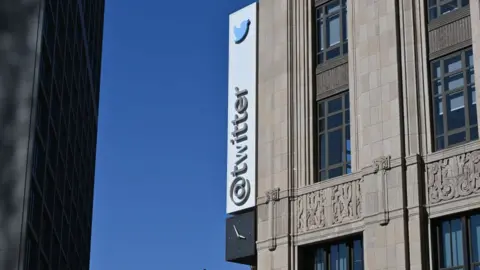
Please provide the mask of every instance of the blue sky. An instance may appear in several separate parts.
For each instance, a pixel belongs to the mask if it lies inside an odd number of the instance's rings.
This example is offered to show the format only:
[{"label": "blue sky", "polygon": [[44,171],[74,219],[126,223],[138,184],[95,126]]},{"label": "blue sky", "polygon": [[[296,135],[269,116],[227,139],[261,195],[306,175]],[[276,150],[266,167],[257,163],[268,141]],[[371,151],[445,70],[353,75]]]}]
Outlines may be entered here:
[{"label": "blue sky", "polygon": [[91,260],[91,270],[130,270],[149,269],[174,270],[232,270],[249,268],[224,262],[225,228],[226,145],[227,113],[228,14],[255,1],[251,0],[188,0],[182,1],[134,0],[106,0],[103,58],[95,191]]}]

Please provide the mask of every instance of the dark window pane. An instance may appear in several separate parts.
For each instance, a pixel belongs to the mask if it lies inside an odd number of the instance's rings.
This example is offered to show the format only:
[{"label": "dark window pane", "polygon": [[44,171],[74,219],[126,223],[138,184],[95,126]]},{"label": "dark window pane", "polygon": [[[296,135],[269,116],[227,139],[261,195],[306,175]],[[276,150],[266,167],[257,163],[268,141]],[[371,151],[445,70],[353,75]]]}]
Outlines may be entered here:
[{"label": "dark window pane", "polygon": [[462,0],[462,6],[470,5],[469,4],[469,0]]},{"label": "dark window pane", "polygon": [[441,14],[445,14],[450,12],[456,9],[457,9],[457,0],[453,0],[445,4],[441,5],[440,8],[440,12]]},{"label": "dark window pane", "polygon": [[324,60],[323,53],[319,53],[317,56],[317,62],[318,64],[322,64]]},{"label": "dark window pane", "polygon": [[328,166],[336,164],[343,162],[342,161],[343,145],[342,136],[342,129],[334,131],[328,133]]},{"label": "dark window pane", "polygon": [[470,224],[471,236],[470,238],[472,250],[472,261],[475,262],[480,262],[480,215],[473,215],[470,219]]},{"label": "dark window pane", "polygon": [[340,4],[338,0],[334,1],[330,1],[332,2],[328,4],[326,8],[326,13],[329,14],[336,12],[340,10]]},{"label": "dark window pane", "polygon": [[345,116],[345,124],[349,124],[350,122],[350,114],[348,110],[347,111],[346,110],[344,114]]},{"label": "dark window pane", "polygon": [[343,243],[339,245],[339,252],[338,269],[341,270],[347,270],[348,264],[348,252],[347,245],[344,243]]},{"label": "dark window pane", "polygon": [[472,50],[468,50],[465,52],[466,66],[467,67],[472,67],[474,66],[473,57],[473,52]]},{"label": "dark window pane", "polygon": [[327,38],[327,47],[330,47],[340,43],[340,15],[338,14],[328,18],[326,22]]},{"label": "dark window pane", "polygon": [[435,78],[440,78],[441,76],[441,74],[440,61],[436,61],[438,62],[434,62],[434,64],[432,66],[432,71],[431,69],[432,76],[435,80]]},{"label": "dark window pane", "polygon": [[441,248],[442,248],[441,265],[442,268],[447,268],[452,267],[452,254],[451,245],[452,247],[451,240],[451,235],[450,222],[446,221],[442,223],[441,228],[441,239],[442,243]]},{"label": "dark window pane", "polygon": [[340,111],[342,108],[342,98],[341,97],[328,101],[328,113],[332,113],[338,111]]},{"label": "dark window pane", "polygon": [[474,74],[474,70],[473,68],[469,68],[466,72],[467,72],[467,84],[471,84],[475,82]]},{"label": "dark window pane", "polygon": [[448,136],[448,145],[454,145],[458,143],[463,142],[466,140],[466,134],[463,130],[463,132],[461,132],[451,135]]},{"label": "dark window pane", "polygon": [[346,55],[348,54],[348,44],[346,41],[343,46],[343,54]]},{"label": "dark window pane", "polygon": [[324,253],[325,253],[323,248],[320,248],[316,250],[315,259],[315,270],[325,270]]},{"label": "dark window pane", "polygon": [[435,7],[429,9],[430,20],[436,19],[438,15],[437,8]]},{"label": "dark window pane", "polygon": [[343,167],[337,167],[339,168],[331,169],[328,171],[328,177],[331,178],[337,177],[343,175]]},{"label": "dark window pane", "polygon": [[353,251],[353,270],[363,270],[363,248],[362,241],[360,240],[356,240],[355,242],[354,240]]},{"label": "dark window pane", "polygon": [[476,101],[476,94],[475,87],[468,87],[468,91],[469,105],[469,119],[470,125],[473,125],[477,124],[477,120]]},{"label": "dark window pane", "polygon": [[348,39],[347,24],[347,9],[345,8],[343,8],[342,21],[342,36],[344,41]]},{"label": "dark window pane", "polygon": [[328,120],[328,127],[326,128],[331,129],[342,125],[343,121],[343,113],[336,113],[338,114],[331,115],[327,118]]},{"label": "dark window pane", "polygon": [[340,270],[338,267],[338,261],[339,257],[338,250],[338,245],[332,245],[330,251],[330,269],[333,270]]},{"label": "dark window pane", "polygon": [[448,130],[452,130],[466,126],[465,125],[465,102],[463,92],[457,92],[459,93],[452,94],[447,96],[447,122]]},{"label": "dark window pane", "polygon": [[471,128],[470,131],[470,140],[477,140],[478,138],[478,128],[479,127],[475,126]]},{"label": "dark window pane", "polygon": [[348,93],[344,95],[345,107],[345,109],[348,109],[349,107],[349,95]]},{"label": "dark window pane", "polygon": [[445,91],[453,90],[464,86],[464,80],[463,73],[456,73],[458,74],[450,75],[445,77]]},{"label": "dark window pane", "polygon": [[436,98],[435,99],[434,115],[435,121],[435,133],[437,136],[442,134],[444,133],[443,116],[443,107],[442,96],[440,96]]},{"label": "dark window pane", "polygon": [[320,181],[327,179],[326,175],[326,171],[321,171],[320,174]]},{"label": "dark window pane", "polygon": [[442,83],[441,80],[437,80],[433,82],[433,91],[434,95],[437,95],[442,93],[443,91]]},{"label": "dark window pane", "polygon": [[429,7],[435,6],[437,4],[437,0],[429,0]]},{"label": "dark window pane", "polygon": [[443,136],[436,139],[436,149],[439,150],[444,149],[445,147],[444,138]]},{"label": "dark window pane", "polygon": [[450,73],[461,69],[462,67],[461,55],[459,54],[444,61],[444,72],[446,73]]},{"label": "dark window pane", "polygon": [[320,168],[322,169],[326,167],[326,148],[325,135],[323,134],[321,135],[320,136],[320,142],[319,146],[320,156]]},{"label": "dark window pane", "polygon": [[348,126],[347,125],[345,130],[346,138],[346,159],[347,163],[350,163],[351,161],[351,148],[350,131],[350,127]]},{"label": "dark window pane", "polygon": [[340,55],[340,47],[335,47],[337,48],[332,49],[326,53],[326,56],[327,60],[337,57]]},{"label": "dark window pane", "polygon": [[460,219],[456,219],[451,221],[451,225],[452,257],[452,262],[453,266],[460,266],[464,264],[463,257],[464,259],[463,248],[463,237],[461,220]]},{"label": "dark window pane", "polygon": [[324,116],[324,112],[325,108],[324,102],[320,102],[319,104],[318,102],[318,108],[317,108],[319,113],[319,117],[323,117]]},{"label": "dark window pane", "polygon": [[324,36],[323,31],[323,24],[321,20],[317,21],[317,27],[318,31],[317,32],[318,38],[317,43],[318,41],[317,48],[318,52],[320,52],[324,49],[324,45],[323,36]]},{"label": "dark window pane", "polygon": [[319,128],[318,126],[319,132],[320,133],[321,133],[325,131],[325,119],[321,119],[319,122]]}]

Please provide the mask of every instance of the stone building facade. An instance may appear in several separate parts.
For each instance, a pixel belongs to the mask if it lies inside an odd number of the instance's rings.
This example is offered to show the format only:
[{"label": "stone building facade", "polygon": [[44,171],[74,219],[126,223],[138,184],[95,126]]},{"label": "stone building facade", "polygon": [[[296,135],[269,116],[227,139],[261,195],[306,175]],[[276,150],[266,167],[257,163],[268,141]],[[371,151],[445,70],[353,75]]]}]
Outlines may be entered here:
[{"label": "stone building facade", "polygon": [[480,95],[476,93],[474,82],[480,80],[480,73],[474,73],[474,67],[480,66],[480,6],[477,0],[259,0],[258,66],[257,263],[257,270],[325,270],[480,269],[480,178],[480,143],[478,139],[477,113]]}]

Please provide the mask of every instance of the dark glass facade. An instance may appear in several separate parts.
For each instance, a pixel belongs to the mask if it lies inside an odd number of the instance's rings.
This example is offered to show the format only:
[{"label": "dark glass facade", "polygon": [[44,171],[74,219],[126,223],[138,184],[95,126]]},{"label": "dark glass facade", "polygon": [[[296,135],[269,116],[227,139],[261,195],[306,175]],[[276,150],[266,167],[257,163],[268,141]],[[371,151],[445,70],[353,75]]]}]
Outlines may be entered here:
[{"label": "dark glass facade", "polygon": [[89,269],[96,145],[103,27],[105,0],[45,0],[43,5],[44,10],[39,71],[35,140],[33,149],[28,221],[26,236],[25,269],[76,270]]}]

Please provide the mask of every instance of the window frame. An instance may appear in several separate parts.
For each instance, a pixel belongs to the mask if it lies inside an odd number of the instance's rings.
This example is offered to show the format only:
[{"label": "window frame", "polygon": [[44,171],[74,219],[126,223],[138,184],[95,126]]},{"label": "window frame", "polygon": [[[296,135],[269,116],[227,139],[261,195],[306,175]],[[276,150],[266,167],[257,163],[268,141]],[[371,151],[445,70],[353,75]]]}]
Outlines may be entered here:
[{"label": "window frame", "polygon": [[[431,23],[439,19],[443,18],[444,15],[450,14],[469,7],[470,5],[470,0],[467,0],[469,2],[465,5],[464,6],[462,2],[466,0],[455,0],[457,1],[457,8],[453,10],[446,13],[440,13],[440,9],[442,5],[448,4],[449,2],[456,1],[454,0],[425,0],[426,10],[426,15],[428,23]],[[431,13],[431,11],[434,7],[436,10],[436,14],[437,14],[435,18],[432,18]],[[435,1],[435,4],[431,5],[430,6],[430,1]]]},{"label": "window frame", "polygon": [[[314,183],[325,181],[351,173],[351,129],[350,109],[349,90],[346,90],[316,101],[315,104],[314,117],[315,137],[316,135],[315,144],[315,172]],[[329,132],[337,131],[341,129],[342,135],[342,161],[331,165],[328,164],[329,154]],[[340,114],[342,115],[342,123],[338,126],[331,128],[328,127],[328,116]],[[331,113],[328,112],[328,102],[341,98],[341,109]],[[321,135],[324,135],[325,141],[325,147],[326,147],[324,159],[325,166],[322,169],[322,162]],[[329,170],[342,168],[342,174],[331,177],[329,175]],[[347,140],[350,139],[350,162],[348,159]],[[325,178],[321,179],[322,172],[325,172]],[[320,123],[323,119],[323,131]],[[323,115],[322,117],[321,108],[323,103]]]},{"label": "window frame", "polygon": [[[429,61],[429,89],[431,109],[432,144],[432,148],[434,152],[443,150],[477,140],[479,135],[477,133],[477,138],[472,140],[471,128],[478,128],[478,111],[477,114],[477,123],[472,125],[470,122],[470,112],[473,107],[476,112],[476,100],[474,105],[470,104],[469,99],[470,92],[469,88],[473,86],[475,92],[476,91],[475,80],[468,82],[468,73],[470,69],[474,74],[475,68],[472,62],[467,67],[467,54],[470,53],[473,55],[473,48],[469,46],[449,54],[433,59]],[[447,97],[457,93],[463,93],[463,100],[465,119],[465,123],[462,127],[452,130],[448,130],[448,122]],[[445,88],[445,80],[450,76],[461,73],[463,76],[463,86],[447,90]],[[460,55],[461,62],[461,68],[452,72],[445,73],[445,62]],[[441,96],[442,104],[442,119],[443,131],[442,135],[438,135],[437,130],[437,104],[436,99]],[[448,144],[448,136],[456,134],[464,130],[466,139],[460,142],[453,144]],[[436,88],[436,82],[441,82],[441,93],[437,93]],[[435,77],[436,70],[435,67],[438,64],[440,71],[439,77]],[[443,147],[439,148],[438,139],[442,139]]]},{"label": "window frame", "polygon": [[[464,212],[437,218],[432,220],[431,231],[432,259],[432,269],[443,270],[470,270],[474,266],[480,266],[480,261],[473,262],[472,235],[471,225],[470,223],[471,217],[476,215],[480,215],[480,210],[475,210],[473,211]],[[463,260],[464,262],[462,266],[454,266],[447,268],[441,268],[442,249],[443,245],[441,238],[441,231],[442,223],[448,221],[450,222],[456,219],[460,219],[461,223],[462,233],[462,240]]]},{"label": "window frame", "polygon": [[319,249],[323,249],[322,255],[324,263],[324,270],[331,270],[331,263],[330,250],[332,246],[338,246],[342,244],[346,245],[348,257],[347,258],[347,265],[346,270],[354,270],[355,257],[354,254],[355,249],[354,246],[356,241],[360,241],[361,243],[362,269],[365,270],[365,245],[362,232],[338,238],[331,240],[323,241],[319,243],[311,244],[303,247],[303,252],[302,256],[305,256],[305,261],[306,265],[303,265],[302,269],[316,270],[317,253]]},{"label": "window frame", "polygon": [[[316,67],[319,67],[331,62],[348,56],[348,22],[346,17],[348,13],[347,6],[347,0],[324,0],[322,1],[316,1],[313,10],[313,17],[312,15],[314,33],[313,37],[314,43],[313,41],[314,62]],[[330,47],[327,47],[328,34],[327,29],[327,19],[337,15],[339,16],[339,35],[340,39],[338,43]],[[328,15],[326,11],[327,6],[331,5],[334,2],[338,2],[340,9]],[[329,59],[327,59],[327,53],[338,48],[340,48],[339,55]],[[322,35],[323,50],[319,50],[319,36]],[[320,23],[322,24],[321,33],[318,27]],[[346,28],[347,32],[344,39],[344,28]],[[319,61],[321,55],[322,61]]]}]

